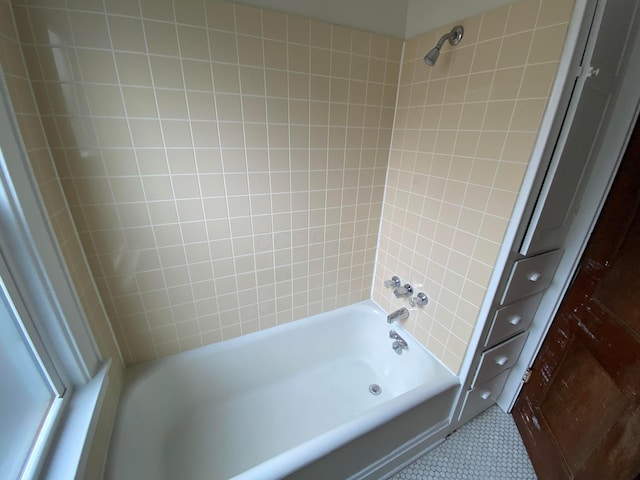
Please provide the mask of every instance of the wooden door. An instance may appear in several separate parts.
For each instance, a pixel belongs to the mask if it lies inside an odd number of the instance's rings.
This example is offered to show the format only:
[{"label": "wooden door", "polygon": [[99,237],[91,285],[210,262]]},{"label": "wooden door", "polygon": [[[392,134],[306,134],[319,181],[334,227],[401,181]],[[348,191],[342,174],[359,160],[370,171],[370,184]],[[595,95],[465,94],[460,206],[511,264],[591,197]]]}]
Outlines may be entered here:
[{"label": "wooden door", "polygon": [[635,129],[613,186],[579,266],[577,274],[562,303],[533,366],[530,380],[523,388],[512,412],[537,474],[542,479],[634,479],[640,475],[640,121]]}]

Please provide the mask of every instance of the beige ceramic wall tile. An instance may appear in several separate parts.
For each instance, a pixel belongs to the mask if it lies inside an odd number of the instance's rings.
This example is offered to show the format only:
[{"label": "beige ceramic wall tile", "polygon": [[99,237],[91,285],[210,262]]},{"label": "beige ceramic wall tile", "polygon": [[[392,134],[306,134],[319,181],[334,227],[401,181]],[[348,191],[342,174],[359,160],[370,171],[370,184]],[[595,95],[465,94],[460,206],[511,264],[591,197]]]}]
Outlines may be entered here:
[{"label": "beige ceramic wall tile", "polygon": [[[128,365],[261,329],[369,298],[402,46],[400,41],[347,28],[229,3],[213,5],[195,1],[182,2],[141,0],[131,3],[109,0],[102,11],[77,2],[68,10],[27,3],[19,8],[25,49],[38,53],[29,63],[38,91],[49,144],[55,145],[54,160],[96,282]],[[49,29],[65,43],[65,51],[51,49]],[[58,83],[64,77],[73,88]]]},{"label": "beige ceramic wall tile", "polygon": [[[407,41],[397,108],[394,112],[402,42],[324,23],[230,4],[204,8],[202,2],[107,1],[103,10],[75,1],[69,11],[28,5],[15,9],[33,85],[54,160],[102,298],[129,364],[250,332],[366,298],[371,280],[387,162],[390,158],[374,297],[385,307],[393,305],[378,285],[394,272],[417,283],[432,296],[431,310],[422,311],[410,324],[417,336],[455,371],[459,367],[529,156],[554,75],[573,2],[525,0],[464,21],[466,36],[457,49],[445,48],[435,68],[426,68],[420,59],[450,25]],[[56,180],[40,182],[55,212],[65,212],[65,199],[55,193]],[[45,145],[41,127],[23,117],[24,136],[34,145]],[[61,235],[72,238],[69,222],[51,213]],[[9,75],[13,98],[20,98],[19,77]],[[29,98],[20,100],[24,111],[35,111]],[[70,242],[65,255],[73,256],[80,244]],[[63,51],[50,48],[57,42],[71,47]],[[57,79],[69,80],[75,87],[61,87]]]},{"label": "beige ceramic wall tile", "polygon": [[475,324],[529,159],[555,74],[573,5],[572,1],[523,0],[460,22],[465,28],[465,35],[458,47],[445,46],[436,65],[430,68],[424,65],[422,57],[451,25],[406,41],[391,149],[373,298],[386,309],[392,310],[406,305],[383,288],[383,281],[396,274],[428,295],[431,301],[423,309],[413,308],[406,326],[455,373],[459,369]]}]

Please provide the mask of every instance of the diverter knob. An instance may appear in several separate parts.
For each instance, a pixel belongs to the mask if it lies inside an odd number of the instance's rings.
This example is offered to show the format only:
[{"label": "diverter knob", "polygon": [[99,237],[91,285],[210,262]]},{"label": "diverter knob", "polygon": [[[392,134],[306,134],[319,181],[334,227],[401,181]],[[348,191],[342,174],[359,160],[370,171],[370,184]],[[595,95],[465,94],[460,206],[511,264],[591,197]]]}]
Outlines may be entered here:
[{"label": "diverter knob", "polygon": [[416,296],[409,299],[409,303],[411,307],[422,307],[428,304],[428,299],[427,295],[423,292],[419,292]]}]

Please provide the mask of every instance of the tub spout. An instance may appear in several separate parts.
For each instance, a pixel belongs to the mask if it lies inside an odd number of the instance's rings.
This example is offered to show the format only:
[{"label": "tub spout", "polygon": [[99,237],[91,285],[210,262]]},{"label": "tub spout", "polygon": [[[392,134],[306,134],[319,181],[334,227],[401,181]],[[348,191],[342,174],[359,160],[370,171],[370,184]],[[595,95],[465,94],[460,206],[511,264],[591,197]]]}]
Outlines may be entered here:
[{"label": "tub spout", "polygon": [[396,321],[406,320],[409,316],[409,312],[407,308],[403,307],[391,313],[387,316],[387,320],[390,324]]}]

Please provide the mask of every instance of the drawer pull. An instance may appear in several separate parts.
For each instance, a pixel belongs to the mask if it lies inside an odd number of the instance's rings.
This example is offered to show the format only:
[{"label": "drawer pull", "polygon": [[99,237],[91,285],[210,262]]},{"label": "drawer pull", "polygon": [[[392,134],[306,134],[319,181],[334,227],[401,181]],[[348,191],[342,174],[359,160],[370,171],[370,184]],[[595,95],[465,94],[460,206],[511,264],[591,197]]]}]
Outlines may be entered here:
[{"label": "drawer pull", "polygon": [[529,274],[528,273],[527,279],[530,281],[535,283],[536,282],[542,277],[542,274],[538,272],[533,272]]},{"label": "drawer pull", "polygon": [[508,362],[509,358],[506,356],[501,356],[495,360],[495,363],[500,366],[502,366],[506,364]]},{"label": "drawer pull", "polygon": [[516,325],[518,325],[522,320],[522,316],[518,315],[514,315],[509,319],[509,323],[515,326]]},{"label": "drawer pull", "polygon": [[490,399],[491,393],[490,391],[485,391],[479,396],[484,400]]}]

